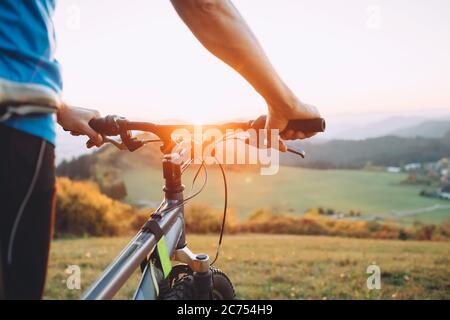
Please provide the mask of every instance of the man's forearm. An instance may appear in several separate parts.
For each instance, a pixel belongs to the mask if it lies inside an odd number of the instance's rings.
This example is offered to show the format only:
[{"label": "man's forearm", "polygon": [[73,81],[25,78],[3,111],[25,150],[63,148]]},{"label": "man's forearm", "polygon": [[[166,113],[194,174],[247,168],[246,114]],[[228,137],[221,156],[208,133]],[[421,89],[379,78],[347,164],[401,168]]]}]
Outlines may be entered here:
[{"label": "man's forearm", "polygon": [[291,99],[294,99],[293,94],[281,79],[271,64],[258,41],[231,1],[225,0],[172,0],[173,5],[182,19],[201,43],[212,53],[240,73],[264,98],[271,107],[282,107],[289,104]]}]

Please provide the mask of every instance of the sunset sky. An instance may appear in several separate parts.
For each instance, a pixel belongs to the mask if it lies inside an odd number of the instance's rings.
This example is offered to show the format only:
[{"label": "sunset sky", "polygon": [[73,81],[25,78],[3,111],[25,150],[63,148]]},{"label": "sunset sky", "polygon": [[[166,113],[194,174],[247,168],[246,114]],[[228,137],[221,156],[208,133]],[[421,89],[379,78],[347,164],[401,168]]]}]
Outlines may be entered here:
[{"label": "sunset sky", "polygon": [[[380,111],[406,111],[430,108],[450,110],[450,1],[446,0],[347,0],[343,1],[313,0],[241,0],[234,2],[254,31],[277,70],[301,99],[319,107],[323,115]],[[155,119],[178,118],[194,121],[217,121],[233,118],[254,117],[265,112],[265,103],[241,77],[209,53],[201,46],[178,17],[169,1],[129,0],[59,0],[55,19],[58,41],[58,58],[62,64],[65,84],[64,96],[69,103],[99,109],[103,114],[114,113],[133,118]]]}]

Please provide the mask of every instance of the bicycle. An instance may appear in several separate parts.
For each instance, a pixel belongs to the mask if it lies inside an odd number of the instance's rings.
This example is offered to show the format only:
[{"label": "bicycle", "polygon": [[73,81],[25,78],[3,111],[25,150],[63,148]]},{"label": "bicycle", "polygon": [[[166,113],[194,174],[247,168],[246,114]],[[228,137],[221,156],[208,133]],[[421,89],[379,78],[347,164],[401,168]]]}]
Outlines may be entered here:
[{"label": "bicycle", "polygon": [[[187,148],[181,148],[182,141],[172,137],[174,130],[182,129],[192,134],[195,129],[193,125],[160,125],[148,122],[133,122],[119,116],[108,116],[91,120],[89,125],[104,137],[104,141],[111,143],[121,150],[134,151],[151,142],[162,141],[161,152],[163,153],[162,166],[164,181],[164,199],[140,230],[116,258],[82,296],[82,299],[111,299],[139,266],[143,274],[132,299],[146,299],[179,300],[202,299],[228,300],[235,299],[234,287],[226,273],[212,266],[218,257],[223,238],[227,209],[227,186],[224,168],[219,164],[224,181],[225,197],[223,217],[216,255],[213,261],[204,253],[195,254],[187,247],[184,225],[184,204],[202,191],[206,182],[206,177],[200,190],[184,199],[184,187],[181,180],[183,172],[192,164],[192,151],[183,161],[179,161],[186,152]],[[245,131],[254,128],[262,128],[265,121],[265,115],[254,121],[224,123],[226,124],[202,126],[202,131],[210,128],[217,129],[224,133],[229,129]],[[308,132],[324,132],[326,122],[320,118],[308,120],[293,120],[288,123],[288,129],[301,130]],[[156,135],[159,139],[146,139],[133,137],[131,130],[146,132]],[[202,160],[193,180],[193,185],[202,168],[207,178],[205,162]],[[303,152],[288,148],[288,151],[304,156]],[[110,136],[120,136],[121,141],[113,140]],[[172,267],[172,261],[180,263]],[[226,137],[221,141],[227,141]]]}]

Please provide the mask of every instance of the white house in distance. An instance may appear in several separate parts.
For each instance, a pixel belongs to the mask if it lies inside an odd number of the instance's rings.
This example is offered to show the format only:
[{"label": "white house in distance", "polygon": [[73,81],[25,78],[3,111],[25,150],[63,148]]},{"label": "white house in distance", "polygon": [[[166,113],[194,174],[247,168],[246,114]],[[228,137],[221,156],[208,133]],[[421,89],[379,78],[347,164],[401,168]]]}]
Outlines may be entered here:
[{"label": "white house in distance", "polygon": [[439,193],[439,196],[442,198],[449,200],[450,200],[450,186],[448,186],[441,188],[441,189]]},{"label": "white house in distance", "polygon": [[403,166],[405,167],[403,167],[405,171],[412,171],[421,169],[422,166],[421,163],[410,163],[405,165]]},{"label": "white house in distance", "polygon": [[390,166],[391,167],[387,167],[386,170],[387,172],[392,173],[399,173],[401,172],[401,168],[400,167],[396,167]]}]

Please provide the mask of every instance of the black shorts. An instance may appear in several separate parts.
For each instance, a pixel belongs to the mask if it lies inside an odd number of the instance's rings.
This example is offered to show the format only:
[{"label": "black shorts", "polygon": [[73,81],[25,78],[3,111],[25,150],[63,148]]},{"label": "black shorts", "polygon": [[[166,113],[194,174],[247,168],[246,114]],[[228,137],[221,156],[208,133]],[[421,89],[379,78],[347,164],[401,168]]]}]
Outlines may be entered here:
[{"label": "black shorts", "polygon": [[44,287],[49,253],[49,247],[52,233],[54,205],[55,184],[54,145],[40,138],[0,124],[0,254],[1,258],[0,271],[0,297],[8,299],[41,299]]}]

